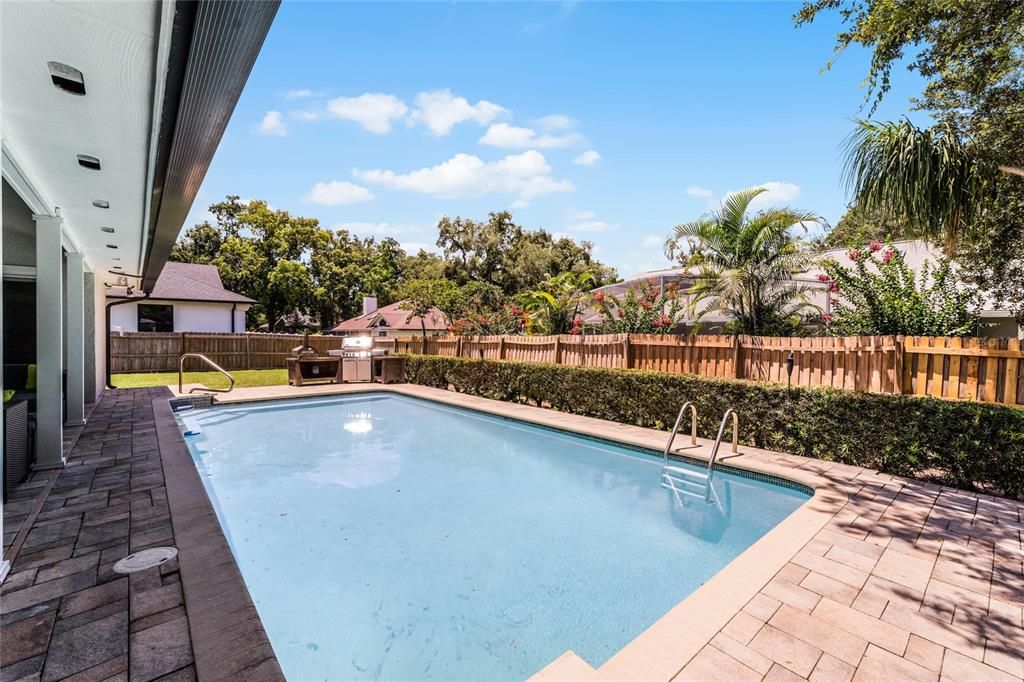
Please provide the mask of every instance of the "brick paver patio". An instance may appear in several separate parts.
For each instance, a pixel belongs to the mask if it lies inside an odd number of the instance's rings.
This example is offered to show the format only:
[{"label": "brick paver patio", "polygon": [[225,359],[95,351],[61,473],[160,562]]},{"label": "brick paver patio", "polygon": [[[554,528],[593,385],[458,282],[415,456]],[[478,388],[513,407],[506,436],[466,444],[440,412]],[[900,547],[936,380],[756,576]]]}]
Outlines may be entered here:
[{"label": "brick paver patio", "polygon": [[[818,680],[1024,680],[1024,553],[1021,542],[1024,508],[1020,503],[878,474],[857,467],[748,449],[726,458],[728,463],[813,481],[829,494],[812,499],[786,545],[787,533],[775,533],[774,550],[755,549],[733,562],[734,606],[723,606],[696,593],[597,670],[569,652],[537,675],[543,679]],[[69,466],[57,475],[41,471],[15,492],[5,509],[5,544],[17,549],[12,572],[2,586],[2,679],[84,679],[189,679],[193,677],[280,678],[280,672],[235,568],[165,401],[167,389],[107,392],[74,447]],[[385,389],[652,447],[663,445],[664,433],[408,385]],[[127,577],[112,574],[112,563],[130,551],[177,543],[180,561]],[[340,386],[303,390],[287,387],[236,390],[229,399],[260,399],[354,391],[365,387]],[[41,505],[33,524],[18,534],[18,524]],[[225,663],[234,642],[244,651]],[[720,623],[696,634],[708,622]]]},{"label": "brick paver patio", "polygon": [[895,479],[888,481],[843,480],[840,475],[852,467],[834,466],[824,473],[850,497],[839,513],[779,571],[676,677],[681,680],[757,680],[761,679],[860,680],[1021,680],[1024,676],[1024,656],[1022,546],[1022,508],[1020,503]]},{"label": "brick paver patio", "polygon": [[[5,551],[15,551],[11,572],[0,588],[0,607],[2,680],[85,680],[125,679],[134,681],[196,679],[196,670],[189,616],[202,606],[191,599],[187,611],[178,559],[128,576],[113,573],[113,563],[127,554],[151,547],[176,544],[152,404],[171,396],[166,388],[106,392],[79,436],[66,467],[58,472],[37,472],[14,492],[5,506]],[[24,524],[35,507],[39,511],[29,527]],[[253,645],[243,637],[238,646]]]}]

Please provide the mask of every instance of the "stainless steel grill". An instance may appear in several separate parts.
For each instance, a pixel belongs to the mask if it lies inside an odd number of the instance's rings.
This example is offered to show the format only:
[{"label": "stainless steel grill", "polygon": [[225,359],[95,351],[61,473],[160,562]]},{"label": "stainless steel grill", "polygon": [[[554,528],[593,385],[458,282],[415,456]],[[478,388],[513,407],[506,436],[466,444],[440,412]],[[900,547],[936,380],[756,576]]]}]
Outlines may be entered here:
[{"label": "stainless steel grill", "polygon": [[342,370],[344,382],[367,382],[372,380],[373,372],[373,359],[388,354],[386,349],[374,347],[374,338],[369,336],[347,336],[342,339],[342,349],[329,351],[329,355],[342,358]]}]

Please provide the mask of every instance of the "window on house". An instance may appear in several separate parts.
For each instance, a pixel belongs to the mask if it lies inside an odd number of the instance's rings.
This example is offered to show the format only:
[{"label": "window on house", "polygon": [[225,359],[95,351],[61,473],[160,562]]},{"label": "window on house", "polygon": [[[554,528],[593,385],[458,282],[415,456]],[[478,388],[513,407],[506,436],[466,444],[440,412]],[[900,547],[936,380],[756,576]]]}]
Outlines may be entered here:
[{"label": "window on house", "polygon": [[378,336],[381,337],[386,337],[388,333],[386,330],[379,330],[378,332]]},{"label": "window on house", "polygon": [[165,305],[140,304],[137,306],[138,312],[138,331],[143,332],[174,332],[173,317],[173,305]]}]

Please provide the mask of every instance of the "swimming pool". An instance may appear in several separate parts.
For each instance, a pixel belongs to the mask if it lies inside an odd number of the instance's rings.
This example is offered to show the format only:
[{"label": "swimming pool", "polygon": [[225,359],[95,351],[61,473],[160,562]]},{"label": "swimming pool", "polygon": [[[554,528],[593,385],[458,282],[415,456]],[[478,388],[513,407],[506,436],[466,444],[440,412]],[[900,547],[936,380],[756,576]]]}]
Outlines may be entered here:
[{"label": "swimming pool", "polygon": [[381,393],[195,410],[179,416],[188,446],[285,674],[291,679],[523,679],[570,648],[596,668],[802,504],[808,493],[722,470],[713,479],[719,504],[680,504],[659,483],[661,457],[627,447],[422,400]]}]

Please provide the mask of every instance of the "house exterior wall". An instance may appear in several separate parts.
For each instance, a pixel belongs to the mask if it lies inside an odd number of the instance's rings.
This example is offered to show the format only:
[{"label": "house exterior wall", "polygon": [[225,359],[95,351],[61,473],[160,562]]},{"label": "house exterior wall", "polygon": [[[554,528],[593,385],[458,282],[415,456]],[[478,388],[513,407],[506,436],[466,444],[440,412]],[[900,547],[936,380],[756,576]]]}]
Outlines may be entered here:
[{"label": "house exterior wall", "polygon": [[[134,332],[138,331],[138,303],[156,305],[173,305],[173,316],[174,332],[232,332],[232,303],[226,303],[175,301],[148,299],[148,300],[120,305],[111,308],[111,331]],[[245,311],[249,308],[249,304],[236,304],[235,309],[235,332],[240,333],[245,332]]]}]

